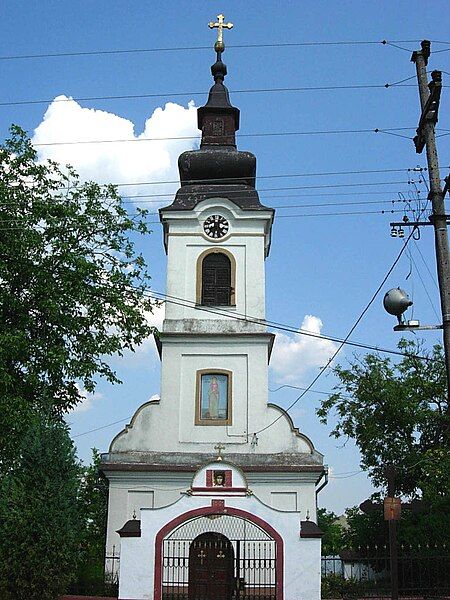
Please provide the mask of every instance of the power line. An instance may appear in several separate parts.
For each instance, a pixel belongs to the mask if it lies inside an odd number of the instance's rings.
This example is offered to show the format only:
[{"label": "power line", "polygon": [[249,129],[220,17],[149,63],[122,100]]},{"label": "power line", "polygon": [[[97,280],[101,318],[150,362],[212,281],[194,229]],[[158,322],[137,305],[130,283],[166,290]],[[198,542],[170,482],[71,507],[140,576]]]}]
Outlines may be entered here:
[{"label": "power line", "polygon": [[[306,390],[306,388],[298,386],[296,386],[288,384],[284,384],[274,389],[268,388],[269,392],[274,393],[282,389],[287,388],[293,389]],[[313,392],[319,394],[328,395],[331,393],[329,392],[322,391],[316,390],[310,390]]]},{"label": "power line", "polygon": [[[353,175],[379,174],[390,173],[403,173],[417,172],[417,168],[401,167],[403,168],[381,169],[365,169],[357,170],[335,171],[310,172],[306,173],[302,172],[278,174],[262,175],[257,176],[257,180],[264,179],[297,178],[330,176]],[[143,182],[139,181],[133,182],[113,183],[112,185],[119,187],[149,185],[167,185],[169,184],[180,185],[179,179],[174,180],[150,181]],[[240,182],[245,183],[250,177],[214,177],[214,182],[226,183],[230,181],[233,182]],[[186,183],[190,185],[205,184],[210,183],[211,179],[193,179]],[[426,173],[427,167],[419,167]],[[79,186],[70,186],[70,189]]]},{"label": "power line", "polygon": [[[394,197],[396,198],[369,200],[353,201],[347,202],[343,201],[339,202],[326,202],[328,203],[315,202],[310,204],[306,203],[298,204],[286,204],[280,205],[271,203],[270,207],[279,210],[283,209],[302,208],[320,207],[329,206],[349,206],[362,205],[385,204],[396,204],[401,203],[408,204],[410,201],[405,198]],[[360,192],[346,193],[314,194],[284,195],[272,194],[260,198],[264,201],[276,198],[283,198],[286,202],[290,199],[295,200],[302,198],[318,197],[321,198],[325,196],[340,196],[344,197],[357,195],[386,194],[386,190],[381,192]],[[17,201],[11,202],[0,202],[0,208],[19,205]],[[135,204],[135,200],[122,200],[122,204]],[[127,198],[145,198],[149,196],[145,195],[127,196]],[[158,204],[159,200],[149,200],[144,203]],[[159,211],[150,211],[146,214],[153,215],[157,215]],[[136,215],[140,213],[135,212],[128,211],[128,215]],[[201,211],[192,211],[196,213]],[[35,203],[38,204],[40,200]]]},{"label": "power line", "polygon": [[[410,182],[400,181],[383,181],[350,183],[340,183],[298,186],[287,186],[271,188],[260,188],[257,192],[295,190],[340,188],[393,185],[398,185]],[[112,183],[111,185],[117,188],[134,186],[169,185],[180,184],[176,181],[158,182],[151,182]],[[292,178],[297,177],[322,176],[327,176],[345,174],[345,172],[331,172],[329,173],[286,175],[261,176],[260,178],[276,178],[285,177]],[[147,194],[128,196],[124,194],[126,198],[156,198],[160,199],[173,197],[173,192],[168,193],[163,193]],[[85,184],[78,186],[69,186],[65,188],[59,188],[59,190],[77,189]],[[237,194],[233,194],[232,199],[237,200],[241,197]],[[218,179],[214,181],[225,181],[229,178]],[[155,201],[141,201],[141,203],[152,203]],[[6,205],[13,205],[17,202],[1,204]],[[347,172],[356,174],[359,172]],[[208,180],[196,180],[199,182]],[[121,201],[124,203],[130,203],[126,201]],[[371,171],[375,173],[378,171]]]},{"label": "power line", "polygon": [[426,295],[438,322],[439,322],[441,318],[428,291],[427,287],[423,279],[420,271],[412,254],[411,249],[409,252],[409,257],[414,267],[419,278]]},{"label": "power line", "polygon": [[[289,384],[284,384],[274,389],[268,388],[269,392],[273,393],[277,392],[282,389],[287,388],[301,390],[306,390],[307,388],[302,387]],[[328,391],[328,392],[317,390],[310,389],[309,392],[328,396],[334,392],[332,392]],[[346,395],[341,395],[344,397],[348,398],[352,398],[352,396]]]},{"label": "power line", "polygon": [[[277,215],[277,219],[290,218],[309,218],[331,216],[360,216],[394,214],[404,214],[404,210],[400,210],[390,209],[391,210],[379,209],[381,210],[369,211],[349,211],[312,213],[306,213],[286,215]],[[3,224],[14,223],[21,224],[25,221],[18,219],[7,219],[1,220],[0,218],[0,225]],[[22,226],[20,227],[8,227],[0,229],[2,231],[18,231],[20,230],[24,231],[28,228]],[[146,221],[146,225],[161,225],[161,221]]]},{"label": "power line", "polygon": [[[123,422],[127,421],[131,421],[132,417],[124,418],[102,426],[74,435],[72,435],[72,439],[76,438],[92,433],[102,430]],[[288,387],[298,389],[303,389],[296,386],[289,385],[281,386],[275,390],[268,390],[273,392],[278,390],[284,387]],[[312,392],[325,395],[329,395],[329,392],[320,391],[316,390],[311,390]]]},{"label": "power line", "polygon": [[[384,200],[380,199],[376,200],[354,201],[348,202],[335,202],[319,203],[317,202],[309,204],[310,203],[282,205],[272,204],[270,208],[278,210],[289,210],[299,208],[315,208],[335,206],[354,206],[363,205],[386,204],[408,203],[408,200],[400,198],[391,198],[393,199]],[[158,211],[149,211],[147,215],[159,215]],[[195,214],[201,214],[201,211],[192,210],[191,212]],[[137,212],[129,212],[128,214],[136,215],[140,213]],[[271,196],[274,197],[283,197],[281,196]],[[266,198],[270,199],[271,197]]]},{"label": "power line", "polygon": [[[281,191],[286,190],[309,189],[335,188],[340,187],[357,187],[384,185],[397,185],[407,183],[403,180],[399,181],[387,181],[359,183],[347,183],[318,185],[296,186],[289,186],[273,188],[259,188],[258,191]],[[118,187],[124,187],[148,185],[154,185],[155,182],[134,182],[130,183],[114,183],[110,185]],[[164,197],[173,196],[173,193],[164,194],[158,193],[156,194],[149,194],[145,197]],[[156,182],[156,185],[164,185],[164,182]],[[166,184],[174,185],[177,182],[167,182]],[[233,198],[239,198],[239,196],[233,195]],[[220,181],[220,179],[215,179],[215,181]],[[72,189],[76,189],[74,185]],[[60,188],[64,190],[68,188]]]},{"label": "power line", "polygon": [[[332,207],[337,206],[341,207],[350,206],[363,206],[383,204],[388,204],[393,206],[396,204],[405,204],[409,205],[410,200],[403,197],[398,197],[394,198],[386,199],[367,200],[344,202],[345,201],[335,202],[320,202],[296,204],[271,204],[270,208],[277,210],[290,210],[300,208],[313,208]],[[269,200],[273,198],[282,198],[286,199],[286,197],[282,195],[271,195],[262,199],[265,200]],[[201,210],[191,209],[192,214],[201,214]],[[149,211],[147,215],[158,215],[159,211]],[[304,196],[287,196],[287,198],[297,199]],[[138,212],[130,212],[129,210],[128,215],[136,215],[141,214]],[[283,215],[277,215],[277,218],[281,216]]]},{"label": "power line", "polygon": [[[69,102],[74,101],[78,102],[108,100],[130,100],[169,97],[182,97],[205,96],[208,91],[191,91],[189,92],[174,92],[143,94],[136,94],[97,96],[51,99],[7,101],[0,102],[0,106],[20,106],[44,104],[49,104],[55,102]],[[266,93],[298,92],[309,91],[331,91],[346,90],[389,89],[393,87],[398,88],[415,88],[415,84],[400,84],[396,85],[386,84],[350,84],[346,85],[311,86],[291,87],[267,88],[242,89],[228,90],[233,94]],[[441,87],[448,87],[444,85]]]},{"label": "power line", "polygon": [[[0,56],[0,60],[7,61],[28,59],[51,58],[112,55],[169,52],[179,52],[203,50],[207,50],[211,51],[211,45],[206,46],[174,47],[164,47],[129,49],[96,50],[92,51],[74,51],[51,53],[43,53],[16,55],[6,55]],[[377,41],[371,40],[369,41],[331,41],[325,42],[321,41],[290,43],[276,43],[233,44],[227,45],[227,49],[247,49],[270,48],[283,48],[304,47],[337,46],[370,45],[392,45],[398,43],[419,43],[421,40],[399,40],[389,41],[385,40]],[[432,43],[439,44],[449,44],[450,42],[436,41],[432,41]]]},{"label": "power line", "polygon": [[[386,204],[394,206],[396,204],[402,203],[405,204],[409,202],[406,199],[395,198],[386,200],[379,199],[377,200],[372,200],[345,202],[308,203],[283,205],[271,204],[271,208],[275,209],[276,211],[283,210],[314,208],[336,207],[357,206],[362,206]],[[10,221],[19,222],[23,222],[20,218],[11,215],[11,217],[3,220],[0,219],[0,222],[6,222]],[[17,202],[12,203],[0,203],[0,209],[9,206],[16,206]],[[137,216],[142,214],[136,211],[128,211],[128,216]],[[159,211],[148,211],[145,215],[158,215]],[[191,210],[191,214],[201,214],[201,211]],[[395,212],[401,212],[403,211],[393,210],[385,210],[386,213]],[[285,216],[278,214],[276,218],[282,218]],[[374,212],[380,212],[378,211],[362,211],[367,213]],[[320,215],[321,213],[316,213]]]},{"label": "power line", "polygon": [[[72,440],[73,439],[87,435],[110,427],[123,422],[127,421],[131,422],[133,416],[129,416],[129,417],[110,423],[100,427],[85,431],[79,434],[71,435]],[[360,471],[350,471],[330,474],[330,479],[342,479],[354,476],[363,472],[362,470]],[[154,486],[138,486],[141,487],[145,487],[153,489],[163,489],[161,488],[154,488]],[[176,491],[185,488],[175,488],[171,491]],[[123,487],[121,489],[133,489],[135,488]]]},{"label": "power line", "polygon": [[351,473],[351,474],[343,475],[336,473],[337,474],[332,474],[328,477],[331,479],[344,479],[353,477],[362,473],[366,471],[364,470],[358,470],[360,471],[352,472]]},{"label": "power line", "polygon": [[125,421],[129,421],[131,417],[127,417],[127,418],[116,421],[103,426],[98,427],[84,432],[79,434],[73,435],[72,438],[76,438],[95,432],[105,429],[117,424],[121,423]]},{"label": "power line", "polygon": [[[336,341],[337,339],[292,328],[273,324],[270,321],[245,317],[244,319],[239,318],[239,313],[233,313],[225,315],[230,318],[241,321],[243,320],[260,324],[265,324],[274,329],[280,329],[298,334],[304,334],[332,341]],[[412,231],[404,244],[397,258],[380,285],[369,303],[345,339],[341,341],[341,345],[328,362],[328,366],[343,346],[344,344],[353,345],[358,343],[348,341],[349,336],[366,312],[397,263],[406,247],[409,240],[412,236]],[[283,409],[287,412],[309,391],[321,394],[329,394],[326,392],[311,389],[319,377],[325,370],[323,367],[319,374],[307,388],[289,385],[284,385],[269,391],[274,392],[286,387],[304,390],[302,394],[290,405],[288,409]],[[125,421],[129,421],[132,417],[128,417],[72,436],[73,439],[95,432],[102,430]],[[183,305],[194,309],[221,315],[227,311],[218,311],[204,307],[200,307],[187,299]],[[175,297],[152,290],[146,294],[153,298],[160,296],[166,302],[180,304],[180,302],[173,299]],[[392,351],[366,345],[364,347],[378,351],[396,354],[406,355],[398,351]],[[255,435],[266,430],[281,418],[284,414],[280,414],[280,416],[267,426],[254,434]],[[423,357],[418,355],[414,355],[415,358],[429,360],[427,357]],[[333,476],[342,475],[343,477],[349,472],[344,472]],[[363,471],[359,471],[347,476],[350,477]]]},{"label": "power line", "polygon": [[[388,271],[365,307],[347,334],[331,357],[324,366],[320,369],[318,374],[314,377],[312,381],[307,387],[289,406],[285,411],[287,413],[295,406],[300,399],[304,397],[307,392],[313,387],[318,380],[329,367],[334,359],[346,343],[347,343],[350,336],[364,317],[367,312],[390,275],[399,261],[415,231],[415,227],[412,227],[410,232],[394,262]],[[253,433],[254,439],[259,434],[267,430],[275,424],[283,416],[282,412],[278,417],[273,420],[270,424],[259,430]]]},{"label": "power line", "polygon": [[400,210],[390,209],[391,210],[379,209],[381,210],[369,211],[354,211],[318,213],[305,213],[299,214],[281,215],[277,215],[277,219],[288,218],[318,217],[327,216],[348,216],[376,214],[389,214],[404,213],[404,210]]},{"label": "power line", "polygon": [[269,327],[277,330],[284,331],[314,338],[323,339],[339,343],[390,354],[401,356],[413,356],[418,359],[429,361],[428,357],[406,354],[398,350],[387,349],[349,340],[351,333],[347,335],[345,339],[319,334],[305,330],[300,329],[274,321],[249,316],[245,314],[234,311],[230,312],[226,310],[219,310],[212,307],[201,306],[190,300],[149,289],[143,291],[145,296],[191,309],[226,317],[233,320],[252,323]]},{"label": "power line", "polygon": [[[321,370],[310,385],[306,388],[298,388],[304,390],[302,394],[284,411],[288,412],[308,391],[312,391],[312,387],[342,348],[344,344],[356,345],[348,339],[365,314],[399,260],[413,234],[412,230],[396,259],[369,302],[339,347],[325,366]],[[244,319],[239,318],[240,313],[232,313],[226,316],[236,320],[265,324],[270,327],[276,329],[280,329],[300,334],[310,335],[314,337],[335,341],[338,339],[326,336],[300,330],[271,323],[270,321],[258,319],[251,319],[244,315]],[[80,437],[101,430],[130,419],[130,417],[125,418],[106,425],[72,436],[74,438]],[[204,307],[200,307],[194,303],[186,300],[180,305],[217,314],[224,315],[224,311],[218,311]],[[152,290],[146,293],[154,298],[158,296],[168,302],[176,304],[181,304],[173,299],[175,297]],[[280,414],[273,422],[264,428],[254,433],[256,435],[266,430],[278,421],[284,415]],[[384,352],[405,355],[398,351],[390,351],[366,345],[364,347]],[[429,358],[415,355],[416,358],[429,360]],[[283,387],[297,387],[295,386],[280,386],[278,389],[269,391],[277,391]],[[347,476],[349,477],[357,474],[363,471],[359,471]],[[313,390],[319,393],[327,393],[315,390]]]},{"label": "power line", "polygon": [[[291,199],[295,200],[301,198],[312,198],[330,197],[365,196],[369,196],[384,195],[391,192],[381,191],[363,191],[359,190],[352,192],[330,192],[320,193],[298,194],[265,194],[260,196],[260,199],[264,201],[273,199],[274,198],[282,198],[285,200]],[[392,203],[401,201],[406,203],[411,201],[405,198],[401,200],[398,198],[394,198],[387,200],[383,200],[365,201],[357,203],[336,203],[336,205],[340,204],[344,205],[349,204],[370,204],[375,202]],[[148,194],[143,194],[141,195],[127,195],[128,200],[122,200],[122,204],[135,204],[135,198],[149,198]],[[0,202],[0,207],[5,206],[14,206],[19,203],[15,201],[13,202]],[[150,204],[158,204],[160,200],[148,200],[141,203]],[[283,206],[272,205],[271,208],[283,208]],[[408,191],[399,192],[397,193],[405,195],[409,193]],[[313,206],[319,206],[316,202]],[[157,212],[148,214],[158,214]]]},{"label": "power line", "polygon": [[434,284],[435,288],[439,291],[439,287],[435,276],[431,271],[427,262],[424,257],[416,240],[414,238],[414,244],[429,275]]},{"label": "power line", "polygon": [[[274,194],[265,194],[260,196],[261,200],[269,200],[273,198],[281,198],[286,199],[290,198],[294,199],[306,197],[313,197],[346,196],[379,195],[383,195],[387,193],[386,191],[361,191],[360,190],[353,192],[331,192],[321,193],[299,194],[284,194],[280,195]],[[143,194],[141,195],[129,195],[125,196],[129,200],[122,200],[122,204],[133,204],[136,202],[130,199],[143,198],[147,198],[152,195]],[[159,200],[149,200],[144,203],[159,203]],[[404,192],[398,192],[404,194],[408,194],[408,190]]]},{"label": "power line", "polygon": [[[263,137],[317,135],[333,135],[363,133],[383,133],[397,131],[415,130],[415,127],[398,127],[394,128],[377,128],[355,129],[329,130],[296,131],[278,132],[260,132],[241,134],[237,133],[236,137],[240,138],[257,137]],[[86,140],[64,141],[37,143],[33,143],[34,147],[60,146],[63,145],[84,145],[88,144],[133,143],[169,141],[190,140],[198,140],[201,135],[200,130],[198,134],[190,136],[178,136],[150,138],[112,139]],[[440,131],[447,131],[443,129]]]},{"label": "power line", "polygon": [[[361,170],[317,172],[264,175],[258,175],[257,179],[303,178],[308,177],[326,177],[346,175],[360,175],[373,174],[396,173],[408,173],[416,171],[412,168],[398,168],[396,169],[369,169]],[[180,185],[180,180],[168,180],[164,181],[152,181],[140,182],[142,181],[131,182],[113,183],[112,185],[119,187],[139,186],[146,185]],[[246,183],[249,177],[215,177],[213,182],[225,183],[229,182]],[[192,179],[185,183],[188,185],[197,185],[210,183],[211,179]],[[360,185],[393,184],[404,183],[404,181],[396,181],[392,182],[387,182],[361,183],[356,185]],[[263,188],[258,191],[270,191],[274,188],[265,189]],[[79,186],[70,186],[69,189],[74,188]],[[422,171],[427,172],[426,167]]]}]

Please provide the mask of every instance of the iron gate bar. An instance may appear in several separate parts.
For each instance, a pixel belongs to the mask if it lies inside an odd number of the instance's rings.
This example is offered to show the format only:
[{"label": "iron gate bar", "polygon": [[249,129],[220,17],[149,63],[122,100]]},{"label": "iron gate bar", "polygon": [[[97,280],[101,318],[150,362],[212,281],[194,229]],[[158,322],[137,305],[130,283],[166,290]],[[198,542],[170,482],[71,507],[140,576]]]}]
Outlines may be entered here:
[{"label": "iron gate bar", "polygon": [[[399,595],[405,597],[422,599],[426,597],[430,598],[450,598],[450,556],[446,547],[440,547],[428,548],[400,547],[398,559]],[[371,549],[359,549],[355,551],[344,551],[338,556],[322,556],[322,577],[324,583],[329,575],[334,575],[355,585],[355,593],[361,598],[378,598],[390,596],[389,554],[386,548],[380,547]]]},{"label": "iron gate bar", "polygon": [[[195,597],[189,590],[189,578],[190,548],[207,553],[217,549],[217,555],[228,547],[232,554],[232,583],[223,586],[228,590],[226,598],[232,600],[276,600],[276,542],[266,532],[254,523],[243,518],[226,515],[213,515],[212,519],[204,516],[195,518],[172,531],[163,542],[162,600],[212,600],[196,590]],[[200,535],[209,533],[218,537],[215,542],[197,539]]]}]

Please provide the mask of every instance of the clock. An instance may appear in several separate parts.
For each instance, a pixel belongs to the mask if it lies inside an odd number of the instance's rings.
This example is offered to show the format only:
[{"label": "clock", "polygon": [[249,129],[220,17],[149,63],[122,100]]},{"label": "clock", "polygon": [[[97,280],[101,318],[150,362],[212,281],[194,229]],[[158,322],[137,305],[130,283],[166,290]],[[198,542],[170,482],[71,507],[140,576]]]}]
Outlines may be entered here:
[{"label": "clock", "polygon": [[214,239],[218,239],[224,237],[227,233],[229,229],[229,224],[227,220],[223,216],[219,215],[210,215],[205,221],[203,227],[205,234],[209,237]]}]

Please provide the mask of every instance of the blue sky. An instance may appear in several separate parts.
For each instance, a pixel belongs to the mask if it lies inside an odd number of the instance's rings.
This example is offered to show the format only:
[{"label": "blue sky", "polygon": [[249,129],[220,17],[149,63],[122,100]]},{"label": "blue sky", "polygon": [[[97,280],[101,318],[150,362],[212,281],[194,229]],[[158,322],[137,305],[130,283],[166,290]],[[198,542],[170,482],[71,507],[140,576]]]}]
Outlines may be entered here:
[{"label": "blue sky", "polygon": [[[402,241],[389,237],[389,221],[402,219],[408,200],[414,209],[417,189],[426,198],[426,189],[412,168],[426,165],[425,155],[416,155],[412,141],[394,134],[412,136],[418,121],[419,102],[409,50],[418,49],[421,38],[436,40],[429,65],[450,73],[450,50],[447,21],[448,3],[438,0],[426,6],[417,0],[393,2],[306,2],[164,1],[30,2],[19,0],[3,3],[1,24],[0,57],[40,54],[212,46],[215,36],[206,25],[221,11],[236,26],[225,34],[228,47],[224,57],[229,73],[226,81],[234,105],[241,109],[240,149],[254,151],[258,160],[258,186],[263,203],[277,208],[271,253],[267,261],[267,318],[298,328],[303,324],[325,334],[344,338],[400,251]],[[0,102],[0,134],[4,139],[12,122],[21,125],[39,143],[132,138],[196,136],[195,107],[204,104],[211,81],[212,49],[184,50],[0,60],[2,91]],[[81,459],[89,460],[91,446],[104,451],[122,424],[85,434],[122,418],[124,425],[137,407],[159,391],[159,365],[151,341],[132,356],[112,360],[125,384],[114,388],[100,383],[97,395],[68,417]],[[192,139],[157,142],[38,146],[41,156],[72,161],[83,176],[112,182],[148,182],[176,180],[176,156],[196,142]],[[359,471],[359,457],[351,441],[344,446],[328,437],[331,427],[320,426],[314,413],[321,393],[308,393],[291,412],[297,424],[314,442],[332,469],[332,479],[320,497],[320,504],[338,512],[364,500],[372,489],[366,475]],[[411,256],[405,254],[383,289],[400,285],[414,297],[414,316],[424,323],[436,323],[439,310],[432,231],[423,227],[420,240],[411,244]],[[334,347],[330,343],[305,341],[304,336],[279,336],[270,383],[271,391],[284,384],[306,386]],[[394,348],[398,340],[393,319],[383,312],[381,293],[351,338],[375,346]],[[156,291],[165,289],[165,260],[159,223],[151,215],[153,234],[138,242],[148,261]],[[136,201],[153,210],[169,201],[177,184],[124,187],[129,195],[148,195]],[[399,86],[325,90],[238,92],[244,90],[358,85],[381,86],[413,77]],[[288,406],[300,392],[286,387],[270,394],[270,400]],[[450,101],[444,88],[439,123],[442,132],[450,129]],[[304,134],[308,132],[393,128],[410,128],[389,133]],[[449,172],[448,136],[438,140],[443,177]],[[321,42],[325,45],[253,48],[239,45]],[[315,384],[316,392],[330,391],[335,381],[328,373]],[[58,96],[98,99],[51,103]],[[109,99],[105,96],[159,95],[145,98]],[[339,41],[365,41],[373,44],[329,45]],[[348,347],[338,359],[344,363],[354,352]],[[440,335],[427,332],[426,343],[431,345]],[[4,103],[38,100],[43,103],[10,105]],[[170,194],[162,199],[147,196],[153,193]],[[379,43],[383,40],[394,41],[400,48]],[[392,170],[399,171],[372,173],[347,172]],[[296,135],[256,136],[286,132]]]}]

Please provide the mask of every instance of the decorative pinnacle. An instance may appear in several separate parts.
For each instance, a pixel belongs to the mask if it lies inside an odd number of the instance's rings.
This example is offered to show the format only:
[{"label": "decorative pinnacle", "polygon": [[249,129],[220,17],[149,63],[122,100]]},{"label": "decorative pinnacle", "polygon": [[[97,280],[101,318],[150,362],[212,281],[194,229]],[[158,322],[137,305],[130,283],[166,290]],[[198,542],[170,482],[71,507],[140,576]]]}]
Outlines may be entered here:
[{"label": "decorative pinnacle", "polygon": [[220,443],[215,446],[214,447],[215,450],[217,450],[218,454],[216,461],[223,461],[222,452],[225,448],[226,447],[222,444]]},{"label": "decorative pinnacle", "polygon": [[219,14],[217,17],[218,21],[216,22],[209,22],[208,26],[212,29],[217,27],[218,31],[217,36],[217,40],[214,45],[214,49],[218,54],[222,53],[225,49],[225,45],[223,39],[223,28],[232,29],[234,25],[230,22],[228,23],[224,23],[225,18],[223,14]]}]

